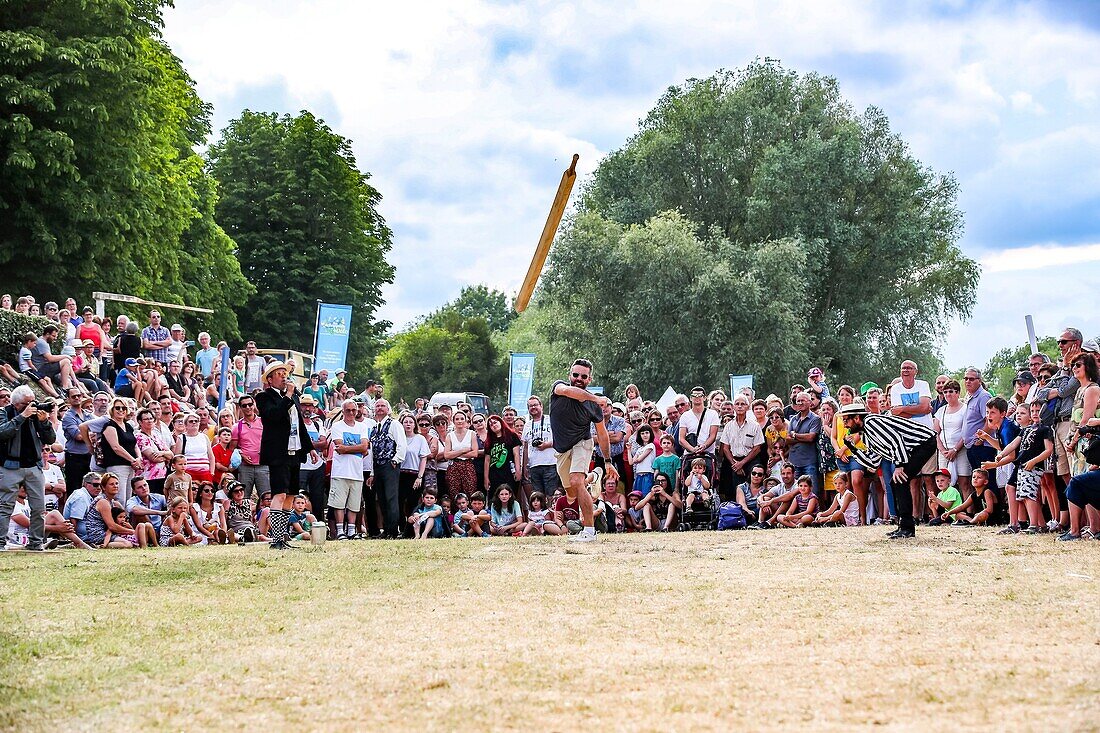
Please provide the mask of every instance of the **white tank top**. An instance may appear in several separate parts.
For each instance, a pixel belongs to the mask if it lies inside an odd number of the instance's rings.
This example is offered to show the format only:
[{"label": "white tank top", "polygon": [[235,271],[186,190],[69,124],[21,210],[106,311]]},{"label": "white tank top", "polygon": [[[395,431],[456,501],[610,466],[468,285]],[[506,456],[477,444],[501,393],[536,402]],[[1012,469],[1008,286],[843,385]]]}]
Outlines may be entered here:
[{"label": "white tank top", "polygon": [[[467,452],[471,450],[474,445],[472,441],[476,434],[475,431],[467,429],[464,439],[460,440],[455,432],[449,433],[448,438],[451,443],[450,450],[457,451]],[[467,458],[465,460],[471,460]]]}]

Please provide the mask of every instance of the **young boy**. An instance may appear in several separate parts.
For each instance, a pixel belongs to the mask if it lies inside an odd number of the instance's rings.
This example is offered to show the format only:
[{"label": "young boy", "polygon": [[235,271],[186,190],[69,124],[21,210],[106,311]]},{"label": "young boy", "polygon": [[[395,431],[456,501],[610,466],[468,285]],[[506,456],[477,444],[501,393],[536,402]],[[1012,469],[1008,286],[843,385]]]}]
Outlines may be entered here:
[{"label": "young boy", "polygon": [[984,525],[993,514],[997,500],[996,495],[989,485],[988,474],[987,470],[983,468],[974,468],[971,479],[973,488],[973,493],[969,500],[960,505],[956,510],[956,520],[951,526],[975,526]]},{"label": "young boy", "polygon": [[945,518],[941,517],[941,513],[947,516],[959,507],[963,502],[961,495],[956,487],[950,484],[950,471],[945,468],[938,470],[934,477],[936,490],[928,489],[927,493],[928,505],[933,517],[928,522],[928,526],[937,526],[945,523]]},{"label": "young boy", "polygon": [[18,361],[19,371],[26,378],[38,383],[43,390],[53,397],[59,396],[51,380],[41,374],[34,368],[32,348],[37,344],[38,338],[35,333],[28,333],[24,335],[23,346],[19,349]]},{"label": "young boy", "polygon": [[292,510],[288,519],[288,523],[291,528],[292,538],[307,541],[311,539],[311,532],[312,526],[316,521],[315,516],[308,511],[306,497],[299,495],[294,498]]},{"label": "young boy", "polygon": [[[1055,437],[1052,429],[1041,424],[1042,403],[1034,401],[1028,405],[1019,407],[1016,412],[1021,418],[1026,409],[1028,414],[1022,432],[1000,452],[992,462],[983,462],[982,469],[992,470],[1014,460],[1017,467],[1015,487],[1010,484],[1006,489],[1010,512],[1009,523],[999,534],[1009,534],[1022,531],[1029,534],[1037,534],[1044,531],[1042,508],[1039,497],[1041,481],[1048,458],[1053,454]],[[1028,523],[1026,528],[1021,527],[1026,516]],[[1022,502],[1024,510],[1019,509]]]},{"label": "young boy", "polygon": [[469,500],[464,493],[459,493],[454,500],[455,510],[452,516],[452,536],[457,537],[464,537],[469,536],[470,520]]},{"label": "young boy", "polygon": [[709,500],[710,480],[705,474],[706,462],[703,458],[695,458],[691,464],[691,471],[686,480],[686,511],[691,511],[694,503],[698,501],[704,502]]},{"label": "young boy", "polygon": [[414,510],[413,514],[408,517],[408,523],[413,528],[413,539],[441,538],[444,534],[443,530],[442,507],[436,503],[436,490],[432,488],[425,488],[422,494],[420,503]]},{"label": "young boy", "polygon": [[652,467],[654,472],[663,474],[668,478],[671,489],[675,491],[678,487],[677,481],[681,470],[681,460],[674,450],[672,437],[668,435],[663,435],[660,441],[661,455],[653,460]]},{"label": "young boy", "polygon": [[644,530],[644,510],[638,508],[638,504],[643,497],[642,491],[632,491],[627,498],[628,508],[624,518],[625,530],[628,532],[637,532]]},{"label": "young boy", "polygon": [[470,497],[470,509],[462,515],[468,527],[467,536],[480,537],[490,537],[488,529],[491,519],[490,515],[486,508],[485,493],[476,490]]}]

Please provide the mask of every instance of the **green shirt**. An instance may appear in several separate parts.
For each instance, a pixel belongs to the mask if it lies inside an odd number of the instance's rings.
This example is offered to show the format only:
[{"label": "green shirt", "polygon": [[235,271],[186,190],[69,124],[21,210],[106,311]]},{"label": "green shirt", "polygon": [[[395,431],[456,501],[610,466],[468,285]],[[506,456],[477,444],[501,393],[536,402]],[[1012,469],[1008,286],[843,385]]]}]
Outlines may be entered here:
[{"label": "green shirt", "polygon": [[950,504],[947,508],[947,510],[952,510],[962,504],[962,498],[957,488],[953,486],[950,486],[938,494],[937,497],[941,502],[949,502]]},{"label": "green shirt", "polygon": [[676,454],[663,454],[653,460],[653,470],[657,473],[665,475],[668,479],[670,488],[675,487],[675,477],[679,473],[681,466],[681,459]]}]

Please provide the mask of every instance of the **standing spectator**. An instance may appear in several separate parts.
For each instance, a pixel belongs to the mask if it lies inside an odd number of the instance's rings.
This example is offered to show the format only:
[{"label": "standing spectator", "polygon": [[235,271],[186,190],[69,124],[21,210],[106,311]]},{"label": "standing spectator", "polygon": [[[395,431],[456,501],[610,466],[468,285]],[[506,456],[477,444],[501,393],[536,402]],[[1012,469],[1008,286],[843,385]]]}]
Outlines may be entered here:
[{"label": "standing spectator", "polygon": [[505,422],[502,417],[494,414],[486,419],[487,437],[485,446],[486,458],[483,475],[484,485],[493,487],[494,497],[498,486],[507,485],[511,490],[511,496],[516,496],[516,488],[519,483],[519,467],[521,463],[520,451],[521,447],[520,439]]},{"label": "standing spectator", "polygon": [[[900,367],[900,380],[889,387],[890,406],[890,414],[915,421],[929,428],[933,427],[931,392],[927,381],[915,378],[918,372],[917,364],[910,360],[904,360]],[[911,476],[910,486],[913,509],[918,518],[923,515],[925,504],[923,500],[925,490],[930,491],[935,488],[933,476],[939,469],[938,454],[930,458],[928,464],[921,468],[920,476]]]},{"label": "standing spectator", "polygon": [[986,445],[977,434],[986,426],[987,414],[987,405],[992,396],[985,388],[982,382],[981,371],[972,367],[965,370],[963,380],[966,392],[963,398],[965,402],[965,411],[963,425],[963,433],[968,462],[971,468],[980,466],[984,462],[994,460],[996,449]]},{"label": "standing spectator", "polygon": [[822,422],[819,416],[811,412],[812,401],[809,392],[801,391],[793,397],[795,413],[791,416],[788,429],[788,439],[789,447],[787,460],[794,466],[795,474],[799,476],[809,476],[814,492],[820,494],[822,487],[818,465],[818,439],[822,429]]},{"label": "standing spectator", "polygon": [[714,465],[713,457],[720,425],[720,414],[716,411],[705,406],[706,391],[701,387],[697,386],[690,391],[691,403],[690,409],[682,413],[678,422],[678,442],[683,454],[683,466],[690,466],[692,457],[704,457],[707,462],[707,473],[712,474]]},{"label": "standing spectator", "polygon": [[453,431],[447,433],[443,436],[444,448],[444,459],[450,462],[446,475],[446,484],[452,500],[460,493],[470,497],[477,489],[477,479],[473,462],[479,453],[476,433],[470,429],[466,415],[462,413],[456,413],[453,422]]},{"label": "standing spectator", "polygon": [[207,379],[213,376],[213,370],[214,364],[220,355],[218,350],[211,346],[211,335],[204,331],[199,333],[198,340],[199,350],[196,352],[194,361],[198,365],[199,373],[203,379]]},{"label": "standing spectator", "polygon": [[407,447],[404,461],[400,464],[399,487],[399,495],[400,513],[403,518],[408,517],[416,507],[419,497],[424,490],[423,486],[429,452],[427,440],[417,430],[416,418],[413,413],[407,411],[400,416],[400,421],[405,433]]},{"label": "standing spectator", "polygon": [[134,429],[127,421],[128,406],[122,398],[115,398],[111,403],[108,419],[103,426],[100,441],[103,457],[101,469],[118,477],[119,481],[119,502],[124,506],[130,497],[132,476],[143,466],[137,451]]},{"label": "standing spectator", "polygon": [[187,359],[185,330],[181,324],[172,324],[170,331],[170,335],[171,341],[167,348],[169,362],[182,362]]},{"label": "standing spectator", "polygon": [[[206,434],[200,431],[200,419],[197,414],[191,413],[186,416],[184,420],[185,432],[177,438],[173,449],[177,455],[185,456],[187,473],[197,482],[213,482],[215,465],[212,442]],[[297,484],[294,488],[297,494]]]},{"label": "standing spectator", "polygon": [[948,470],[951,485],[956,486],[964,498],[969,497],[971,490],[971,468],[965,448],[965,425],[966,407],[960,400],[961,387],[956,380],[950,379],[942,387],[945,403],[933,417],[933,428],[938,437],[939,462],[940,468]]},{"label": "standing spectator", "polygon": [[163,365],[169,361],[169,348],[173,340],[170,331],[161,324],[161,314],[155,310],[149,312],[149,325],[141,331],[141,343],[145,356]]},{"label": "standing spectator", "polygon": [[1089,441],[1100,439],[1092,429],[1100,423],[1100,384],[1100,374],[1097,367],[1095,342],[1086,342],[1081,351],[1070,364],[1071,370],[1080,386],[1075,396],[1071,420],[1075,424],[1067,445],[1067,452],[1071,457],[1071,475],[1076,476],[1086,472],[1090,466],[1081,449],[1081,440],[1087,436]]},{"label": "standing spectator", "polygon": [[80,425],[91,418],[92,414],[85,406],[85,397],[81,390],[76,388],[69,388],[66,395],[68,407],[62,418],[61,429],[65,442],[65,472],[66,484],[71,487],[79,486],[82,478],[90,469],[91,456],[89,447],[80,437]]},{"label": "standing spectator", "polygon": [[265,359],[257,354],[257,347],[255,341],[250,340],[246,344],[246,351],[244,361],[244,393],[250,394],[261,389],[262,385],[262,378],[266,365]]},{"label": "standing spectator", "polygon": [[542,492],[546,496],[552,496],[555,489],[560,487],[556,466],[550,421],[545,414],[539,397],[532,395],[527,402],[530,419],[522,435],[523,448],[521,462],[526,471],[534,491]]},{"label": "standing spectator", "polygon": [[142,459],[141,474],[148,483],[151,492],[159,494],[164,494],[164,482],[168,472],[168,466],[174,455],[170,445],[156,428],[156,417],[151,409],[142,409],[137,412],[138,429],[135,433],[136,448]]},{"label": "standing spectator", "polygon": [[[623,456],[626,444],[628,426],[624,417],[612,414],[612,404],[609,398],[599,397],[598,402],[601,407],[610,442],[610,460],[619,476],[625,475],[625,468]],[[597,444],[594,449],[594,460],[597,467],[607,468],[607,461],[602,448]],[[596,428],[593,424],[591,431],[591,437],[596,438]]]},{"label": "standing spectator", "polygon": [[303,389],[303,396],[309,395],[317,405],[325,406],[328,401],[328,388],[321,380],[321,375],[315,372],[310,374],[308,383]]},{"label": "standing spectator", "polygon": [[750,467],[758,463],[762,465],[762,453],[765,442],[763,431],[759,423],[749,415],[749,398],[742,394],[734,395],[732,402],[734,413],[723,429],[719,441],[725,459],[720,477],[719,492],[724,500],[731,500],[735,495],[737,486],[747,481]]},{"label": "standing spectator", "polygon": [[249,394],[240,399],[238,406],[241,412],[241,417],[233,427],[232,432],[231,450],[240,450],[242,463],[238,469],[238,478],[245,488],[246,496],[251,496],[254,490],[260,495],[271,492],[269,467],[262,464],[260,454],[264,428],[262,419],[258,415],[255,398]]},{"label": "standing spectator", "polygon": [[137,360],[142,357],[142,340],[138,333],[138,323],[129,321],[121,330],[115,341],[113,349],[116,358],[115,364],[124,363],[131,359]]},{"label": "standing spectator", "polygon": [[376,424],[371,432],[371,446],[376,494],[383,511],[385,536],[392,538],[398,538],[400,518],[398,500],[399,468],[405,457],[407,446],[404,428],[390,417],[390,406],[387,400],[380,397],[375,400],[374,412]]},{"label": "standing spectator", "polygon": [[25,385],[19,385],[11,393],[11,403],[0,412],[0,498],[0,542],[6,542],[11,517],[20,485],[25,488],[30,512],[30,520],[27,550],[41,551],[45,542],[45,486],[42,457],[44,447],[54,442],[56,436],[47,412],[37,409],[33,391]]}]

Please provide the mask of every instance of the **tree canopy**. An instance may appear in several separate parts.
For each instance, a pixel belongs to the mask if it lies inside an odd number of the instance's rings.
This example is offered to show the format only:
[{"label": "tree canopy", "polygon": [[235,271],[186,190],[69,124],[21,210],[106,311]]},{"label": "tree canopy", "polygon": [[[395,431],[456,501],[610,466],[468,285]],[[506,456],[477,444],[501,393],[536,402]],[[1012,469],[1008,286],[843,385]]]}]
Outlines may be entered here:
[{"label": "tree canopy", "polygon": [[[758,376],[784,378],[815,363],[842,380],[894,371],[902,358],[914,358],[925,372],[938,370],[937,344],[946,318],[970,315],[980,268],[958,250],[962,216],[956,205],[957,186],[952,176],[937,174],[914,159],[878,108],[855,114],[841,96],[835,79],[811,74],[801,76],[770,61],[670,88],[623,147],[604,158],[582,196],[580,211],[623,226],[643,226],[666,211],[678,211],[709,252],[698,264],[679,260],[683,247],[653,246],[648,262],[633,271],[637,279],[608,281],[601,267],[581,268],[569,252],[577,236],[597,228],[615,238],[614,230],[583,216],[557,240],[545,276],[546,306],[575,312],[573,303],[590,301],[568,290],[588,291],[596,282],[607,300],[668,300],[656,291],[665,288],[680,293],[678,305],[653,313],[648,322],[622,326],[627,332],[647,327],[636,342],[623,341],[611,322],[577,317],[581,343],[610,339],[643,361],[664,332],[678,332],[689,351],[712,330],[730,327],[712,320],[717,300],[700,291],[699,277],[724,272],[727,279],[711,285],[713,292],[759,283],[769,306],[785,316],[777,323],[766,314],[753,319],[755,334],[726,330],[715,334],[723,353],[742,353],[737,343],[760,332],[787,333],[789,318],[797,323],[799,334],[788,342],[759,343]],[[769,265],[784,272],[781,280],[744,258],[757,249],[778,260]],[[675,375],[696,373],[673,354],[660,348]],[[593,259],[602,262],[603,253],[590,249]]]},{"label": "tree canopy", "polygon": [[209,152],[211,170],[223,193],[216,207],[216,218],[235,242],[242,271],[257,291],[237,310],[242,330],[262,346],[276,346],[311,352],[318,301],[353,305],[352,333],[349,343],[349,371],[365,373],[388,325],[374,318],[382,302],[381,285],[393,281],[394,269],[384,258],[391,247],[392,233],[377,210],[382,195],[368,183],[369,175],[358,170],[349,141],[331,130],[323,121],[306,111],[294,116],[247,111],[230,123]]},{"label": "tree canopy", "polygon": [[446,319],[447,313],[456,313],[463,318],[479,317],[485,320],[490,330],[496,333],[505,332],[518,315],[504,292],[488,288],[485,284],[463,287],[456,299],[446,304],[428,316],[425,321],[431,325],[441,325]]},{"label": "tree canopy", "polygon": [[[197,97],[194,84],[160,36],[162,2],[60,0],[48,3],[5,3],[0,6],[0,122],[0,262],[9,278],[41,298],[88,297],[93,288],[219,308],[215,322],[227,336],[235,333],[236,322],[231,309],[223,309],[249,291],[233,256],[231,243],[210,216],[217,192],[193,146],[202,144],[209,133],[209,107]],[[203,280],[212,271],[218,277]]]}]

